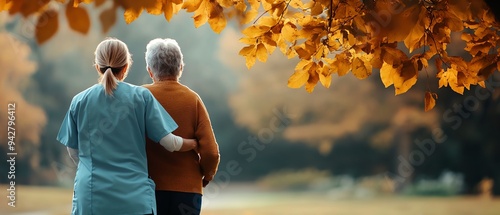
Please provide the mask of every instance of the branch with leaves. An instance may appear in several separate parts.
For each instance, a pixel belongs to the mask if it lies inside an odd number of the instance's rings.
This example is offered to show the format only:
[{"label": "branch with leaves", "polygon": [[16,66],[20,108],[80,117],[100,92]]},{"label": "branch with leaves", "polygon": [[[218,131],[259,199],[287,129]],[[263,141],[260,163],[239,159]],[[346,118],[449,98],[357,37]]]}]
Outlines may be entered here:
[{"label": "branch with leaves", "polygon": [[[130,24],[144,12],[156,15],[163,14],[168,21],[181,10],[191,13],[196,27],[209,23],[214,32],[220,33],[226,26],[228,19],[236,19],[244,28],[242,32],[244,36],[240,41],[245,45],[238,54],[245,56],[247,68],[251,68],[257,61],[266,62],[269,55],[278,49],[287,57],[300,59],[288,81],[288,86],[292,88],[304,87],[309,93],[313,91],[318,82],[327,88],[331,86],[332,75],[343,76],[350,72],[359,79],[364,79],[371,75],[374,69],[380,70],[380,77],[385,87],[394,86],[396,95],[403,94],[415,85],[422,71],[428,74],[429,61],[435,61],[439,88],[449,87],[460,95],[473,84],[485,87],[485,82],[495,71],[500,69],[499,56],[499,25],[489,6],[482,0],[317,0],[310,1],[296,0],[137,0],[112,0],[112,5],[99,16],[104,33],[114,25],[118,8],[123,8],[125,21]],[[93,4],[98,8],[105,4],[105,0],[55,0],[26,1],[0,0],[0,10],[7,10],[11,14],[21,14],[25,17],[34,16],[39,17],[35,35],[39,43],[43,43],[54,35],[58,29],[57,11],[50,8],[52,4],[66,5],[66,17],[70,26],[74,30],[85,34],[89,30],[90,23],[87,11],[78,5],[82,3]],[[465,50],[470,56],[465,57],[449,55],[447,47],[451,42],[451,32],[459,32],[466,45]],[[425,97],[425,110],[433,109],[437,95],[428,87]]]}]

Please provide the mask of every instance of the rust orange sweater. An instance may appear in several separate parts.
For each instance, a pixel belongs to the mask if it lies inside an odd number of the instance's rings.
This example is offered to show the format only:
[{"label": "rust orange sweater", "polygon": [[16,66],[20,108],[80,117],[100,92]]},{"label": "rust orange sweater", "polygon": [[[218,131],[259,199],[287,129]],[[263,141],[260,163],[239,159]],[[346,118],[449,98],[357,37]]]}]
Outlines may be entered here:
[{"label": "rust orange sweater", "polygon": [[155,143],[148,139],[146,146],[147,152],[149,173],[156,184],[156,190],[161,190],[185,192],[202,194],[202,179],[211,181],[216,173],[220,159],[218,146],[211,125],[208,113],[201,99],[198,94],[187,87],[176,81],[167,80],[143,86],[150,90],[153,95],[172,117],[179,126],[173,133],[184,138],[193,138],[198,140],[199,144],[198,154],[193,150],[186,152],[170,152],[165,149],[159,144]]}]

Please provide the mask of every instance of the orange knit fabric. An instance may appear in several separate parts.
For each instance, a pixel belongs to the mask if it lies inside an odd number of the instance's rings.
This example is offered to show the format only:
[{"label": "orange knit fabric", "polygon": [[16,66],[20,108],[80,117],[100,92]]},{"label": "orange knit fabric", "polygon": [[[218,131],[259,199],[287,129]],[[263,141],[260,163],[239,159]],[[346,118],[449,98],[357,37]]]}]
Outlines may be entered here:
[{"label": "orange knit fabric", "polygon": [[159,144],[155,143],[148,139],[146,145],[149,173],[156,184],[156,190],[161,190],[185,192],[202,194],[202,179],[211,181],[216,173],[220,159],[218,146],[211,125],[208,113],[201,99],[198,94],[187,87],[176,81],[162,81],[147,85],[144,85],[167,111],[179,126],[173,133],[184,138],[193,138],[198,140],[199,144],[198,154],[193,150],[186,152],[169,152]]}]

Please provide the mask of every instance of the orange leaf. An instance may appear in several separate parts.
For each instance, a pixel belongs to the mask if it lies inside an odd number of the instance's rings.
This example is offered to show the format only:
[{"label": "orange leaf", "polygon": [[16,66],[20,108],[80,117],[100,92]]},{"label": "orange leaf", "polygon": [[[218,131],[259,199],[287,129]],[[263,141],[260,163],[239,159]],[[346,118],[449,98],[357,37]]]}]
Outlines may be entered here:
[{"label": "orange leaf", "polygon": [[173,4],[169,2],[164,2],[163,7],[162,5],[165,19],[169,22],[171,19],[173,15],[174,11]]},{"label": "orange leaf", "polygon": [[146,8],[147,13],[154,15],[159,15],[163,13],[164,11],[165,4],[169,4],[169,2],[167,1],[159,0],[157,1],[156,1],[154,5]]},{"label": "orange leaf", "polygon": [[105,3],[106,0],[95,0],[95,6],[98,7]]},{"label": "orange leaf", "polygon": [[116,23],[116,15],[117,7],[113,7],[102,11],[99,17],[102,27],[103,34],[109,31],[112,26]]},{"label": "orange leaf", "polygon": [[41,44],[45,42],[53,36],[54,36],[58,29],[58,15],[57,11],[53,10],[48,10],[41,14],[38,18],[37,23],[35,31],[35,36],[38,44]]},{"label": "orange leaf", "polygon": [[135,20],[139,17],[143,10],[142,6],[141,8],[130,7],[132,8],[129,8],[125,9],[124,16],[125,22],[128,24],[132,23]]},{"label": "orange leaf", "polygon": [[425,96],[424,105],[425,103],[425,110],[426,112],[433,109],[436,103],[433,93],[432,93],[428,91],[426,91]]},{"label": "orange leaf", "polygon": [[21,14],[25,17],[27,17],[30,15],[34,14],[34,13],[39,11],[43,8],[48,4],[50,0],[39,0],[31,2],[31,1],[24,0],[24,5],[23,3],[20,9]]},{"label": "orange leaf", "polygon": [[67,4],[66,9],[66,15],[70,28],[74,30],[83,34],[87,34],[90,28],[90,19],[89,15],[85,9],[80,7],[74,7],[70,4]]}]

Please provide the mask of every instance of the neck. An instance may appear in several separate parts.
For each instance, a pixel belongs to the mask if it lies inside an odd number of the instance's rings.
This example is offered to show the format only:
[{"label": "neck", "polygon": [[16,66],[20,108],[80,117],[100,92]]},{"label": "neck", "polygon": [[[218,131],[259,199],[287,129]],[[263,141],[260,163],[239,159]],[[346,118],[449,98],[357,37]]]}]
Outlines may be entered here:
[{"label": "neck", "polygon": [[165,78],[167,79],[163,79],[159,80],[153,79],[153,83],[157,83],[168,82],[176,82],[180,81],[176,78]]}]

